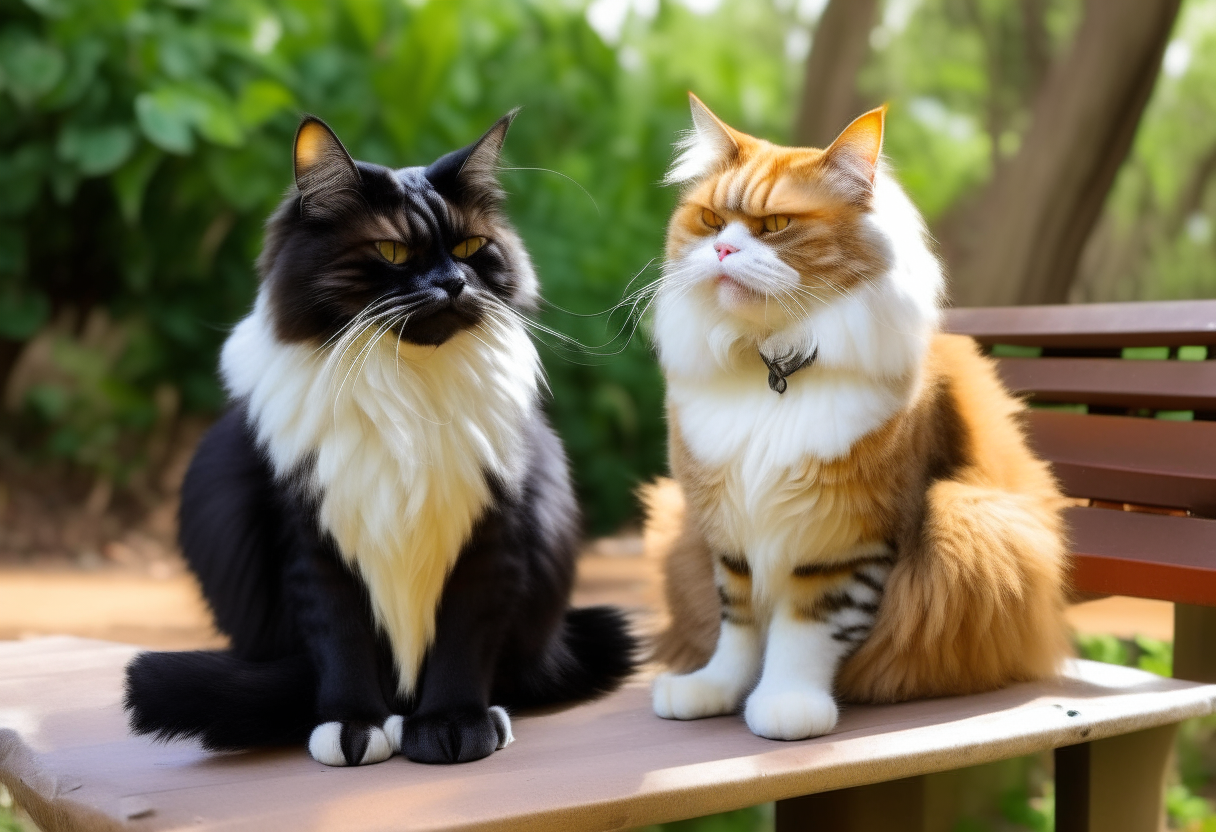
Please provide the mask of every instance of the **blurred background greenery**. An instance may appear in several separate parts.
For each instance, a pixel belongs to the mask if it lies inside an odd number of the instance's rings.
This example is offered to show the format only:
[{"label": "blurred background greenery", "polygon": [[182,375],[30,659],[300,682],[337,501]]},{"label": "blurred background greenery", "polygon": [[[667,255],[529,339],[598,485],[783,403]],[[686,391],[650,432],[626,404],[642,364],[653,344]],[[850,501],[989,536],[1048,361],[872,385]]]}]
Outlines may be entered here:
[{"label": "blurred background greenery", "polygon": [[[693,90],[732,125],[775,141],[822,145],[867,107],[890,101],[885,148],[890,164],[928,219],[951,271],[955,303],[980,304],[1216,297],[1216,0],[493,0],[0,0],[0,560],[46,561],[58,550],[81,566],[128,565],[173,548],[175,494],[192,443],[224,404],[214,371],[219,344],[251,303],[263,220],[290,183],[290,142],[301,113],[316,113],[333,125],[356,157],[396,166],[422,164],[473,139],[506,110],[524,105],[508,140],[503,179],[511,195],[508,208],[533,253],[548,298],[543,323],[594,348],[582,354],[544,338],[554,421],[566,441],[591,533],[613,532],[635,521],[634,487],[665,468],[662,385],[641,320],[599,314],[654,276],[674,193],[659,186],[675,137],[688,123],[686,91]],[[1185,726],[1169,804],[1171,828],[1216,832],[1213,721]],[[1016,761],[1000,806],[965,829],[1051,829],[1052,797],[1044,759]],[[1083,655],[1169,673],[1168,643],[1082,638]],[[667,826],[669,830],[771,830],[771,806]],[[11,815],[0,789],[0,830],[31,828]]]},{"label": "blurred background greenery", "polygon": [[[966,302],[1007,301],[968,275],[965,254],[984,233],[969,228],[1004,171],[1017,172],[1043,100],[1075,88],[1058,68],[1083,51],[1088,5],[1078,0],[447,0],[0,0],[0,390],[4,391],[0,459],[7,472],[54,468],[90,478],[99,501],[149,480],[181,420],[210,418],[224,403],[215,375],[216,353],[228,329],[250,306],[263,221],[290,181],[290,139],[303,111],[325,117],[359,158],[397,166],[419,164],[472,139],[508,108],[524,105],[506,147],[508,207],[535,257],[549,302],[543,322],[599,350],[545,349],[554,419],[567,444],[591,531],[611,531],[632,520],[634,486],[664,468],[662,386],[644,333],[625,315],[584,317],[615,305],[631,279],[652,280],[675,193],[658,186],[678,131],[688,126],[686,91],[692,89],[732,124],[775,141],[824,141],[866,106],[891,101],[886,151],[893,167],[929,219],[960,279],[955,294]],[[1126,146],[1111,148],[1095,126],[1091,152],[1111,174],[1089,188],[1099,207],[1071,252],[1069,275],[1014,302],[1204,296],[1216,293],[1212,225],[1216,160],[1216,1],[1188,0],[1166,7],[1160,34],[1148,33],[1150,101],[1135,107]],[[1120,100],[1127,90],[1094,86],[1093,97]]]}]

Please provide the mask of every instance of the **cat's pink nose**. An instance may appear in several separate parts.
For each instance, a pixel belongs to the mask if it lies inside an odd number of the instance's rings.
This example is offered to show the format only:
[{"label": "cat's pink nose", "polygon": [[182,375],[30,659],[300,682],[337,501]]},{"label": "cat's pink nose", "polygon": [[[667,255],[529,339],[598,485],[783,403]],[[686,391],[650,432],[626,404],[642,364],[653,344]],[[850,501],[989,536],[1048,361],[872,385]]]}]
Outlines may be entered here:
[{"label": "cat's pink nose", "polygon": [[720,263],[727,255],[738,252],[737,248],[729,244],[719,242],[714,245],[714,248],[717,253]]}]

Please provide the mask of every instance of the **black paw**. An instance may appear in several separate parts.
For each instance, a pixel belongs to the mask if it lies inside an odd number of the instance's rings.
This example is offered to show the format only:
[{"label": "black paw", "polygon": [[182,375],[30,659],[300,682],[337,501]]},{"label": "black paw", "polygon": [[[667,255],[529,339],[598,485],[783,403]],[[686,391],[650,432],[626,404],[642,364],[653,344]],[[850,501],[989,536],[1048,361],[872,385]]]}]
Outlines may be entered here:
[{"label": "black paw", "polygon": [[432,714],[416,714],[406,719],[402,736],[402,753],[410,760],[423,763],[444,764],[467,762],[483,758],[513,741],[510,720],[504,709],[495,705],[487,710],[464,709]]}]

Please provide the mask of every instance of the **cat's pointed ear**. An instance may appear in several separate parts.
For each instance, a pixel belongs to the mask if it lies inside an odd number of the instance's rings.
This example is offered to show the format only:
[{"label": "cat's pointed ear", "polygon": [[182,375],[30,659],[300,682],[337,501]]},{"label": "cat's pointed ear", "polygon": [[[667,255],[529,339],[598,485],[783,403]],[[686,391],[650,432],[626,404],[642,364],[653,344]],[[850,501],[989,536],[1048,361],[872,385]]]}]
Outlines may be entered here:
[{"label": "cat's pointed ear", "polygon": [[664,179],[664,184],[677,184],[698,178],[739,153],[739,143],[734,130],[721,121],[696,95],[690,92],[689,97],[693,123],[693,129],[684,135],[677,144],[677,155],[671,168]]},{"label": "cat's pointed ear", "polygon": [[326,216],[341,211],[357,200],[360,175],[354,162],[334,132],[321,120],[313,116],[305,116],[297,131],[294,144],[294,172],[296,185],[301,195],[301,209],[306,216]]},{"label": "cat's pointed ear", "polygon": [[452,201],[460,203],[489,201],[494,202],[500,201],[503,195],[497,178],[498,166],[507,133],[520,108],[516,107],[498,120],[480,139],[465,147],[442,156],[428,167],[425,172],[426,178],[439,193]]},{"label": "cat's pointed ear", "polygon": [[872,194],[874,180],[881,152],[887,106],[885,104],[856,118],[834,141],[824,152],[825,163],[841,174],[841,185],[858,196],[867,199]]}]

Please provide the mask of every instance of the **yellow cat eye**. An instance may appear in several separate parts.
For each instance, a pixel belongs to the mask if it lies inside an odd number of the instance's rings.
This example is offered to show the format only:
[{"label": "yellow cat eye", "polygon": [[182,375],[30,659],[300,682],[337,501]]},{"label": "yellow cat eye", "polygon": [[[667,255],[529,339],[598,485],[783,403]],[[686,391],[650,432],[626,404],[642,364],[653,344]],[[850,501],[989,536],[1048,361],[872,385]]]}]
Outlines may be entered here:
[{"label": "yellow cat eye", "polygon": [[393,241],[376,241],[375,246],[380,255],[386,260],[391,263],[399,265],[409,259],[411,253],[409,247],[401,243]]},{"label": "yellow cat eye", "polygon": [[454,256],[462,259],[470,257],[484,246],[488,239],[484,237],[478,236],[466,239],[457,244],[452,250]]},{"label": "yellow cat eye", "polygon": [[789,216],[781,215],[770,215],[763,218],[763,227],[766,232],[775,232],[785,229],[789,225],[791,220]]},{"label": "yellow cat eye", "polygon": [[715,213],[708,209],[703,209],[702,214],[702,221],[708,226],[716,229],[721,228],[725,225],[725,221]]}]

